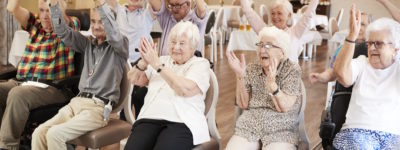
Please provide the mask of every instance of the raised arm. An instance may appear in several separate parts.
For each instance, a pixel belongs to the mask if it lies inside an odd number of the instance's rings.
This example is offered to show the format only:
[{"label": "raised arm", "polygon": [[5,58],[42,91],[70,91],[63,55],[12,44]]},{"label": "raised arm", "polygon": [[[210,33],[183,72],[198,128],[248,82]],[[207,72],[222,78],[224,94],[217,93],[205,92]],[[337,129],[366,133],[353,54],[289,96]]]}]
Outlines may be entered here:
[{"label": "raised arm", "polygon": [[29,11],[26,9],[20,6],[20,0],[9,0],[7,6],[7,10],[16,18],[23,28],[26,28],[28,23],[29,15]]},{"label": "raised arm", "polygon": [[376,0],[379,2],[384,5],[385,8],[389,11],[392,16],[396,21],[400,22],[400,8],[397,7],[392,3],[388,0]]},{"label": "raised arm", "polygon": [[205,17],[206,13],[207,5],[204,1],[205,0],[196,0],[196,16],[197,14],[198,18],[203,19]]},{"label": "raised arm", "polygon": [[100,15],[100,17],[106,33],[106,41],[114,48],[115,52],[121,56],[122,57],[127,59],[129,55],[128,47],[129,43],[129,42],[128,38],[127,38],[121,34],[114,15],[110,8],[106,5],[102,5],[97,8],[97,9]]},{"label": "raised arm", "polygon": [[249,104],[250,99],[250,95],[251,91],[250,87],[246,86],[246,66],[245,57],[242,53],[241,58],[241,60],[239,60],[236,56],[233,51],[227,51],[226,53],[228,60],[229,65],[230,67],[234,72],[236,76],[236,104],[242,109],[247,109]]},{"label": "raised arm", "polygon": [[319,0],[312,0],[308,7],[306,11],[299,20],[294,26],[293,28],[294,34],[298,39],[302,39],[301,38],[305,32],[306,31],[308,30],[311,23],[311,21],[313,17],[316,13],[315,12],[319,2]]},{"label": "raised arm", "polygon": [[50,8],[52,25],[54,33],[59,37],[60,37],[66,46],[70,47],[74,50],[79,52],[83,52],[84,49],[90,44],[90,40],[78,32],[73,30],[71,27],[67,26],[67,25],[64,18],[64,14],[60,8],[58,3],[57,0],[51,0],[51,4]]},{"label": "raised arm", "polygon": [[350,21],[349,34],[346,39],[346,41],[343,46],[338,55],[334,64],[334,72],[338,80],[343,86],[347,87],[351,86],[353,82],[352,79],[352,73],[351,62],[354,54],[355,42],[359,33],[361,25],[361,12],[355,8],[355,7],[354,3],[351,8],[350,15]]},{"label": "raised arm", "polygon": [[154,11],[156,12],[160,11],[162,3],[161,0],[149,0],[149,3]]},{"label": "raised arm", "polygon": [[267,26],[267,25],[257,13],[251,8],[251,4],[247,1],[249,0],[240,0],[242,10],[247,19],[249,23],[257,34],[261,31],[261,29]]}]

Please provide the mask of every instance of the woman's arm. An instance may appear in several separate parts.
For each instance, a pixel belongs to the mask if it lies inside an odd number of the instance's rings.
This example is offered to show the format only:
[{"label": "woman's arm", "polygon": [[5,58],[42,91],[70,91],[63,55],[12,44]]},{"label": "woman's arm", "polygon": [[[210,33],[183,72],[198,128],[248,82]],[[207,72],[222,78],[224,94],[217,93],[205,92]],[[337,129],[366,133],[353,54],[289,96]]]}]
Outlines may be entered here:
[{"label": "woman's arm", "polygon": [[245,83],[245,78],[243,77],[237,76],[236,79],[236,102],[238,106],[242,109],[247,109],[248,107],[249,102],[250,98],[250,93],[249,89],[246,88]]},{"label": "woman's arm", "polygon": [[205,17],[206,13],[207,5],[204,1],[205,0],[196,0],[196,14],[198,18],[203,19]]},{"label": "woman's arm", "polygon": [[338,55],[334,64],[334,72],[338,80],[343,86],[347,87],[351,86],[353,82],[352,79],[352,73],[351,62],[354,54],[355,42],[359,33],[361,25],[361,12],[355,8],[355,4],[354,6],[353,4],[350,13],[350,22],[349,35],[347,36],[346,41],[343,46]]},{"label": "woman's arm", "polygon": [[385,8],[389,11],[392,16],[396,21],[400,22],[400,8],[398,8],[392,3],[388,0],[377,0],[382,4],[383,4]]},{"label": "woman's arm", "polygon": [[316,14],[315,12],[319,2],[319,0],[312,0],[308,7],[306,11],[299,20],[293,27],[293,31],[295,36],[300,40],[305,32],[305,31],[309,30],[313,16]]},{"label": "woman's arm", "polygon": [[261,29],[267,26],[267,25],[257,13],[251,7],[250,2],[249,4],[248,0],[240,0],[242,10],[247,19],[249,23],[257,34],[261,31]]}]

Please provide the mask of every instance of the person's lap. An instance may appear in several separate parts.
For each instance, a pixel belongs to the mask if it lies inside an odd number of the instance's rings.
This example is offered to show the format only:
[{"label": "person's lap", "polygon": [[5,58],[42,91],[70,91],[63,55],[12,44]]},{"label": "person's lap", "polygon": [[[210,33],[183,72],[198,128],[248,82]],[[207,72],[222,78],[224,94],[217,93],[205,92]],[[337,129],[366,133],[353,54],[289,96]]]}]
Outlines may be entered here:
[{"label": "person's lap", "polygon": [[346,129],[342,129],[336,136],[333,142],[333,146],[337,149],[341,150],[344,149],[359,149],[363,150],[376,149],[395,149],[400,147],[400,136],[385,132],[372,130],[353,128],[348,128]]}]

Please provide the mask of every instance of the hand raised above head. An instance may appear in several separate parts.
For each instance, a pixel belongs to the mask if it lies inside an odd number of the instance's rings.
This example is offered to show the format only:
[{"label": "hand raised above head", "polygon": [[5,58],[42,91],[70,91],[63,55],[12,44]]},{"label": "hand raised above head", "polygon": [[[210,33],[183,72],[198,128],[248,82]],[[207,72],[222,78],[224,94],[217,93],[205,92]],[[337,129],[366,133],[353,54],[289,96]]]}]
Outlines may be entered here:
[{"label": "hand raised above head", "polygon": [[94,0],[94,3],[96,8],[104,4],[105,4],[105,0]]},{"label": "hand raised above head", "polygon": [[226,51],[226,54],[230,68],[234,71],[237,77],[244,77],[245,75],[246,65],[245,58],[244,54],[241,54],[241,60],[239,60],[236,56],[233,51]]},{"label": "hand raised above head", "polygon": [[355,41],[357,38],[359,34],[361,27],[361,12],[356,7],[354,3],[351,7],[350,13],[349,30],[348,40],[350,40]]},{"label": "hand raised above head", "polygon": [[142,57],[146,63],[150,64],[153,68],[157,68],[160,64],[160,60],[159,59],[158,54],[155,48],[155,44],[154,43],[150,43],[146,38],[141,38],[139,51],[140,51]]}]

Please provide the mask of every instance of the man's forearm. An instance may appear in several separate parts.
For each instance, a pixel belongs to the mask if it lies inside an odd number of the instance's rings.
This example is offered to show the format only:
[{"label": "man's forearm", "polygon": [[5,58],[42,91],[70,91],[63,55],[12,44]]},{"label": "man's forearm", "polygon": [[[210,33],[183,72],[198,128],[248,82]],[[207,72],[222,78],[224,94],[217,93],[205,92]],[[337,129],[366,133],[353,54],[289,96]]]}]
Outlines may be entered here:
[{"label": "man's forearm", "polygon": [[196,10],[196,14],[197,14],[199,18],[203,19],[205,17],[206,13],[207,5],[204,1],[205,0],[196,0],[196,7],[197,5]]},{"label": "man's forearm", "polygon": [[383,0],[385,1],[382,1],[382,3],[388,10],[392,16],[396,21],[400,22],[400,8],[397,8],[394,4],[387,0]]}]

